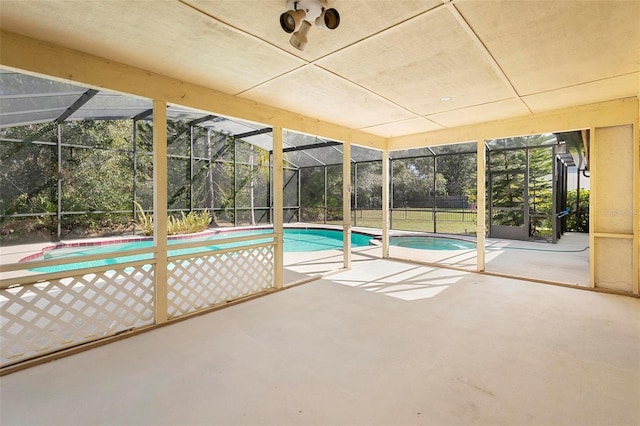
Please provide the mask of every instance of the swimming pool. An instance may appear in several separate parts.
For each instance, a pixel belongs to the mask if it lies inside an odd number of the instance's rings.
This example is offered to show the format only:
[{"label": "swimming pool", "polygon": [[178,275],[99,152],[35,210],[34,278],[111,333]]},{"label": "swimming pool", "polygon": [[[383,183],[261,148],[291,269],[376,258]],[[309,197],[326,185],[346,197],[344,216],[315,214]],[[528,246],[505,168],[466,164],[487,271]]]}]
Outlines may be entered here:
[{"label": "swimming pool", "polygon": [[393,236],[389,238],[389,244],[395,246],[425,250],[470,250],[476,248],[476,243],[458,239],[450,238],[427,236]]},{"label": "swimming pool", "polygon": [[[126,251],[149,248],[153,247],[153,241],[149,239],[112,244],[96,243],[92,245],[85,245],[81,246],[69,245],[42,251],[39,256],[30,256],[20,261],[27,261],[48,260],[102,254],[115,256],[100,259],[60,265],[34,268],[29,270],[44,273],[64,271],[152,259],[152,253],[126,255]],[[168,255],[173,256],[197,254],[204,251],[238,248],[251,244],[269,243],[271,238],[260,238],[261,235],[267,235],[274,232],[270,228],[262,229],[240,230],[225,231],[203,236],[196,236],[192,238],[172,239],[168,241],[169,246]],[[343,231],[335,230],[311,228],[286,228],[284,232],[284,252],[311,252],[338,249],[343,249]],[[368,246],[372,237],[366,234],[352,233],[351,238],[352,247],[359,247]],[[193,248],[179,248],[171,249],[172,245],[201,241],[209,241],[215,244]],[[221,243],[214,243],[218,240],[248,236],[257,237],[248,241]]]}]

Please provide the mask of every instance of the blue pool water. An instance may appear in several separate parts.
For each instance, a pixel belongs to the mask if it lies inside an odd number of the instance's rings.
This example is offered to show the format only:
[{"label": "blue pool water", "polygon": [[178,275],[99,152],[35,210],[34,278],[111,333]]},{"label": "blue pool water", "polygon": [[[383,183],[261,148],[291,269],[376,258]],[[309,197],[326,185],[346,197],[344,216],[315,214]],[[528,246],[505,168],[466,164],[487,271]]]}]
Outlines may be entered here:
[{"label": "blue pool water", "polygon": [[457,239],[425,236],[398,236],[394,237],[390,237],[389,244],[395,246],[417,249],[430,250],[466,250],[475,249],[476,247],[475,243]]},{"label": "blue pool water", "polygon": [[[153,254],[126,255],[126,251],[153,247],[153,241],[134,241],[127,243],[81,247],[71,247],[55,249],[44,252],[42,260],[65,258],[101,254],[113,254],[115,256],[103,259],[30,269],[33,271],[45,273],[63,271],[151,259]],[[271,240],[267,238],[259,238],[259,236],[273,233],[272,229],[257,229],[253,230],[226,232],[199,238],[176,240],[169,240],[168,256],[197,254],[204,251],[234,248],[252,244],[266,243]],[[342,249],[343,232],[338,230],[284,228],[284,252],[310,252],[335,249]],[[202,241],[210,241],[214,242],[218,240],[246,236],[257,236],[249,241],[215,244],[194,248],[179,248],[171,249],[171,246],[182,243]],[[351,239],[352,247],[368,246],[371,236],[356,233],[352,233]]]}]

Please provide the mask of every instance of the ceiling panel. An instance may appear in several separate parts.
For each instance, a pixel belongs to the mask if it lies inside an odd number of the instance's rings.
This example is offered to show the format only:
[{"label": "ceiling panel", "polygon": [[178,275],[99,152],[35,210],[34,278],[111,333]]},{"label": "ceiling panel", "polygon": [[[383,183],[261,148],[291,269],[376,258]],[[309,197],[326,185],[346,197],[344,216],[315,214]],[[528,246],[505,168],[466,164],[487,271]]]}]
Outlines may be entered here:
[{"label": "ceiling panel", "polygon": [[[505,99],[513,94],[512,90],[508,87],[449,11],[444,7],[403,23],[389,30],[318,61],[318,65],[341,75],[421,115],[425,115],[453,108],[458,108]],[[448,102],[440,102],[443,97],[453,98]]]},{"label": "ceiling panel", "polygon": [[533,112],[540,112],[569,107],[576,105],[583,105],[611,100],[637,96],[640,92],[640,73],[632,73],[626,75],[587,83],[523,97],[524,102],[530,107]]},{"label": "ceiling panel", "polygon": [[493,0],[489,2],[461,1],[454,4],[500,65],[520,95],[527,95],[635,72],[640,68],[640,1],[518,1]]},{"label": "ceiling panel", "polygon": [[240,3],[238,0],[184,0],[184,2],[234,27],[238,28],[306,60],[314,60],[358,41],[435,7],[442,4],[442,0],[375,0],[328,0],[328,6],[337,9],[341,16],[340,25],[335,30],[329,31],[313,27],[308,35],[309,43],[303,52],[292,47],[289,42],[290,36],[281,29],[278,18],[286,9],[286,0],[245,0]]},{"label": "ceiling panel", "polygon": [[417,117],[410,119],[363,128],[363,130],[376,135],[388,138],[401,135],[412,134],[430,131],[440,129],[443,127],[423,117]]},{"label": "ceiling panel", "polygon": [[453,127],[482,122],[503,119],[510,117],[526,115],[530,112],[526,105],[519,99],[508,99],[500,101],[485,104],[434,114],[426,116],[431,120],[445,127]]},{"label": "ceiling panel", "polygon": [[187,81],[207,86],[226,93],[234,94],[302,65],[303,61],[265,42],[223,24],[177,1],[160,1],[156,2],[120,0],[100,1],[73,0],[69,1],[26,1],[2,0],[0,12],[2,28],[32,37],[47,40],[57,44]]},{"label": "ceiling panel", "polygon": [[268,104],[294,112],[314,117],[337,124],[349,126],[356,129],[404,119],[413,118],[412,114],[384,99],[315,66],[309,65],[284,76],[273,80],[242,94],[242,96],[255,101]]}]

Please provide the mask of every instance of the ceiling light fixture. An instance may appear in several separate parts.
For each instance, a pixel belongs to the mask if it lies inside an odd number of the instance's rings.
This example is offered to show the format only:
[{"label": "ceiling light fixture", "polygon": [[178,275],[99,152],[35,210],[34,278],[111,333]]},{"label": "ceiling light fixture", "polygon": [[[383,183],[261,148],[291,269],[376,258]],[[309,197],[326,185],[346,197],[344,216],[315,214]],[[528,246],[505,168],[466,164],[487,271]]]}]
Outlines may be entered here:
[{"label": "ceiling light fixture", "polygon": [[280,24],[282,29],[287,33],[293,33],[290,39],[290,44],[299,50],[303,51],[308,41],[307,35],[313,23],[319,28],[331,30],[336,29],[340,23],[340,16],[337,10],[332,8],[327,8],[327,0],[287,0],[286,5],[287,11],[280,16]]}]

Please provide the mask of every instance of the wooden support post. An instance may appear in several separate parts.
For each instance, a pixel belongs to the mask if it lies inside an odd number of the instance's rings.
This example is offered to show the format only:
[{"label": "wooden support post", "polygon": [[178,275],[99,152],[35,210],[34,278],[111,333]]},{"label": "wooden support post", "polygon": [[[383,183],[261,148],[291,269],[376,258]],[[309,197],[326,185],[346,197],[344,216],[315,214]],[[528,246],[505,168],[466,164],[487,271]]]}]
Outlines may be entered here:
[{"label": "wooden support post", "polygon": [[155,100],[153,104],[153,206],[154,232],[154,242],[156,263],[154,274],[154,299],[155,321],[157,325],[166,322],[168,318],[168,264],[167,211],[168,207],[167,202],[167,106],[166,102]]},{"label": "wooden support post", "polygon": [[389,239],[390,217],[390,172],[389,151],[386,150],[382,152],[382,258],[389,258]]},{"label": "wooden support post", "polygon": [[344,268],[347,269],[351,267],[351,147],[350,142],[345,142],[343,145],[343,252]]},{"label": "wooden support post", "polygon": [[[639,105],[639,114],[634,123],[633,142],[633,156],[634,160],[633,171],[633,180],[634,192],[632,209],[633,221],[633,251],[632,255],[633,269],[633,283],[632,290],[633,294],[640,296],[640,102]],[[640,87],[639,89],[639,99],[640,97]]]},{"label": "wooden support post", "polygon": [[589,133],[589,156],[590,197],[589,202],[589,256],[590,278],[589,285],[591,288],[595,288],[595,249],[596,209],[597,205],[596,203],[597,197],[592,195],[597,194],[597,175],[595,162],[590,152],[595,151],[596,135],[595,128],[591,126]]},{"label": "wooden support post", "polygon": [[485,222],[486,202],[485,203],[486,195],[485,175],[486,169],[485,138],[479,138],[477,142],[477,198],[476,202],[477,208],[477,226],[476,230],[477,252],[477,263],[476,267],[478,272],[485,272],[485,230],[486,226]]},{"label": "wooden support post", "polygon": [[283,213],[283,154],[283,135],[282,128],[278,127],[273,127],[273,181],[273,226],[276,242],[274,256],[274,282],[275,288],[282,288],[284,283],[283,233],[283,222],[284,218]]}]

